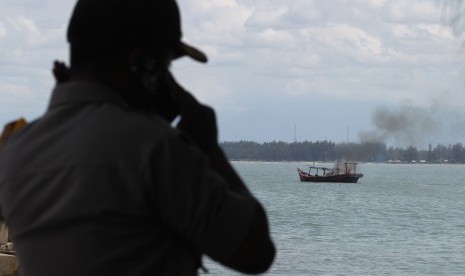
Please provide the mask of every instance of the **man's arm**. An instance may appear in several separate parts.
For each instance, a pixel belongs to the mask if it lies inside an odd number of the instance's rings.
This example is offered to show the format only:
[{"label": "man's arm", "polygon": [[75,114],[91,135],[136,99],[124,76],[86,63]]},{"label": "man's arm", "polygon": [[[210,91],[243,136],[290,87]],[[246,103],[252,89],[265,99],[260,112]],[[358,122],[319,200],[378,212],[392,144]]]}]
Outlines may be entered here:
[{"label": "man's arm", "polygon": [[[221,263],[229,267],[245,273],[262,273],[269,269],[275,257],[275,248],[270,236],[267,217],[265,212],[260,203],[256,200],[255,209],[255,213],[248,232],[241,244],[234,254],[228,259]],[[241,193],[249,193],[245,185],[233,168],[225,156],[223,151],[218,147],[208,153],[212,167],[226,180],[231,190]]]},{"label": "man's arm", "polygon": [[264,210],[258,203],[256,212],[251,226],[247,235],[238,249],[229,259],[223,262],[224,265],[242,272],[252,274],[262,273],[268,270],[271,266],[275,257],[275,247],[269,235],[268,224]]},{"label": "man's arm", "polygon": [[264,209],[261,205],[249,191],[244,183],[229,162],[221,148],[219,147],[217,137],[217,128],[215,114],[212,108],[201,104],[189,93],[180,87],[173,81],[172,85],[176,85],[176,94],[179,100],[181,115],[181,119],[178,125],[178,129],[189,135],[196,143],[198,147],[208,156],[211,168],[221,175],[226,182],[231,191],[250,198],[255,204],[255,212],[250,226],[248,232],[236,251],[231,257],[226,260],[217,260],[224,265],[242,272],[251,274],[264,272],[269,269],[274,259],[275,253],[275,248],[270,236],[268,222]]}]

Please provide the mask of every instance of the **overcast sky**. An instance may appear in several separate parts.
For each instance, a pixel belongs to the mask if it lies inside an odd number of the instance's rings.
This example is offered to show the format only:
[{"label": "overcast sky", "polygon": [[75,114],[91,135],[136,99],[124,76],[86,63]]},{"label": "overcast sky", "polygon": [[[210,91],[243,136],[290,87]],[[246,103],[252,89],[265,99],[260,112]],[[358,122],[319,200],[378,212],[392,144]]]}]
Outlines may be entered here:
[{"label": "overcast sky", "polygon": [[[184,40],[202,49],[209,56],[209,64],[199,64],[185,58],[173,63],[173,71],[179,82],[204,102],[217,108],[221,141],[251,140],[260,142],[271,141],[313,141],[326,139],[336,142],[358,142],[362,140],[384,140],[390,145],[423,147],[428,144],[465,142],[465,60],[460,39],[444,21],[444,7],[436,0],[292,0],[178,0],[182,16]],[[46,108],[54,82],[50,71],[54,58],[68,62],[68,51],[65,36],[68,19],[75,1],[63,0],[0,0],[0,125],[20,116],[33,120],[42,114]]]}]

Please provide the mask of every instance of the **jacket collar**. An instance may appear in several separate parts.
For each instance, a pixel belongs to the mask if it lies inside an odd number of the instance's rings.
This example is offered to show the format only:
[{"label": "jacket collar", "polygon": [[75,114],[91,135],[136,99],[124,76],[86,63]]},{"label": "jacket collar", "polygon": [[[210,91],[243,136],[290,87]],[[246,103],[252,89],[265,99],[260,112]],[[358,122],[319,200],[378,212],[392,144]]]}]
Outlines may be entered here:
[{"label": "jacket collar", "polygon": [[122,97],[114,90],[105,85],[94,82],[86,81],[72,81],[57,85],[54,89],[49,103],[48,110],[50,110],[62,105],[71,104],[78,104],[88,102],[106,102],[116,104],[126,108],[129,107]]}]

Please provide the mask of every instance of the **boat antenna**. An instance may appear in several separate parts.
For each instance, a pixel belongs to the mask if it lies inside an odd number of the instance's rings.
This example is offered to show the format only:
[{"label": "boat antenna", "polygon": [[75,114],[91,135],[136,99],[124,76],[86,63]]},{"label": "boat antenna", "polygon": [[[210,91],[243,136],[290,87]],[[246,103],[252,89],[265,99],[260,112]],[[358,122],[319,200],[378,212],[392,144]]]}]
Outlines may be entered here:
[{"label": "boat antenna", "polygon": [[296,126],[296,124],[294,124],[294,143],[297,143]]},{"label": "boat antenna", "polygon": [[349,140],[350,136],[350,127],[347,127],[347,144],[349,144],[350,138]]}]

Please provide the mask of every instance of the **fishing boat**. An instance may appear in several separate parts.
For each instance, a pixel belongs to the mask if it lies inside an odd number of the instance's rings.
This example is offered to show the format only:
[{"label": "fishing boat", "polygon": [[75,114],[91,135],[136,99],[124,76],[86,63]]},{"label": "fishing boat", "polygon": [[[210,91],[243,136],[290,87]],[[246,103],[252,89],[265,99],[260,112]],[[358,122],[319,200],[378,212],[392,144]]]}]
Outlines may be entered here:
[{"label": "fishing boat", "polygon": [[309,170],[307,173],[299,168],[297,168],[300,180],[303,182],[322,182],[345,183],[356,183],[364,175],[356,172],[356,168],[357,162],[344,162],[343,169],[339,168],[339,161],[334,168],[320,167],[315,165],[309,166]]}]

